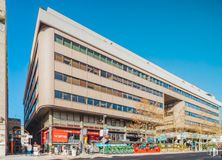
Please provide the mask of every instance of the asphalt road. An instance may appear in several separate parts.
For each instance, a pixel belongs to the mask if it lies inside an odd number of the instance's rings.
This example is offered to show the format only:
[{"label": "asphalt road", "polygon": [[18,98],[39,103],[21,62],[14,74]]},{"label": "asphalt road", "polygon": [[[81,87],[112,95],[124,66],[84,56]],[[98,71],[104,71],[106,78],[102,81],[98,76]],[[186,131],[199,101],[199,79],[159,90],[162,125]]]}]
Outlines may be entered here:
[{"label": "asphalt road", "polygon": [[116,160],[222,160],[222,158],[221,156],[213,157],[209,156],[207,153],[203,152],[201,153],[188,153],[174,154],[170,154],[152,155],[148,155],[138,156],[140,155],[134,156],[123,157],[119,156],[115,156],[112,158],[96,158],[93,160],[111,160],[109,159]]}]

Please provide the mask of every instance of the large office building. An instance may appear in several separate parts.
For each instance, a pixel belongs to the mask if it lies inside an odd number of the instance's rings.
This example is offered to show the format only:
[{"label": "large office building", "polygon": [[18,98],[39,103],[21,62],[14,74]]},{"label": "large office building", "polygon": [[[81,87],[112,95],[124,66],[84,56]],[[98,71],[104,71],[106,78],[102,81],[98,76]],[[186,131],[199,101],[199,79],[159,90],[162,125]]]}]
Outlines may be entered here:
[{"label": "large office building", "polygon": [[[81,129],[86,127],[88,140],[99,140],[99,131],[104,127],[109,129],[110,139],[115,141],[128,140],[133,141],[138,140],[139,136],[132,126],[138,121],[144,122],[148,128],[142,133],[148,135],[152,134],[151,130],[153,125],[159,134],[165,134],[173,132],[208,134],[213,134],[218,129],[219,125],[220,115],[219,110],[221,103],[208,93],[170,73],[113,42],[53,10],[49,8],[47,10],[41,9],[39,11],[34,38],[24,97],[25,128],[33,134],[33,140],[39,143],[52,145],[57,144],[72,143],[80,139]],[[200,132],[196,129],[200,126]]]},{"label": "large office building", "polygon": [[7,147],[7,126],[6,128],[7,123],[8,107],[8,98],[7,71],[7,53],[6,28],[6,9],[5,0],[0,0],[0,156],[6,154]]}]

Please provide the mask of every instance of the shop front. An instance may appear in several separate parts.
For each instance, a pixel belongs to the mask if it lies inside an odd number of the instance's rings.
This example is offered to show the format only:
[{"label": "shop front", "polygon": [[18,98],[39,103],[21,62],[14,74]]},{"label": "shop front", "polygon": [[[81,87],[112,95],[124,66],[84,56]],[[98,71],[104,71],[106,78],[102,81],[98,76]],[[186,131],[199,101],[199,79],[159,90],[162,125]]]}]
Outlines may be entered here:
[{"label": "shop front", "polygon": [[[73,146],[79,146],[80,144],[81,130],[79,129],[67,129],[57,128],[53,128],[52,131],[52,144],[53,148],[57,148],[59,152],[63,150],[64,147],[68,149]],[[88,130],[86,136],[83,136],[83,143],[86,144],[98,142],[100,141],[99,131],[95,130]],[[42,144],[46,147],[44,148],[48,148],[49,140],[49,130],[46,130],[42,132]],[[45,149],[46,152],[49,149]]]}]

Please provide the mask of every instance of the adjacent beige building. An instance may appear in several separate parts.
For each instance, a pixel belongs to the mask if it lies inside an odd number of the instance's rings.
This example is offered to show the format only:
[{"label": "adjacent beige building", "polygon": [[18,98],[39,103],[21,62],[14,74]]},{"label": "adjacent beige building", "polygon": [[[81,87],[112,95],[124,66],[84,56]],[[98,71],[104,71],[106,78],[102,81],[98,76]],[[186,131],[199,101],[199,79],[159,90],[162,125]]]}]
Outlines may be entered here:
[{"label": "adjacent beige building", "polygon": [[[158,134],[167,134],[176,131],[186,133],[198,133],[196,126],[200,126],[200,134],[213,134],[218,127],[220,118],[219,109],[222,104],[209,94],[193,85],[183,80],[111,41],[51,9],[44,10],[40,8],[38,16],[30,62],[24,98],[25,128],[33,134],[33,141],[43,144],[55,145],[62,144],[71,144],[81,139],[81,128],[87,128],[87,132],[88,140],[99,140],[99,130],[105,127],[109,129],[109,133],[112,140],[117,141],[128,140],[135,141],[140,138],[137,134],[130,126],[135,119],[145,122],[150,122],[146,124],[160,127],[156,128]],[[152,135],[147,125],[147,129],[143,134]]]},{"label": "adjacent beige building", "polygon": [[8,97],[7,72],[7,49],[6,30],[6,11],[5,0],[0,0],[0,156],[6,154],[7,144],[7,129],[6,124],[7,126],[8,105]]}]

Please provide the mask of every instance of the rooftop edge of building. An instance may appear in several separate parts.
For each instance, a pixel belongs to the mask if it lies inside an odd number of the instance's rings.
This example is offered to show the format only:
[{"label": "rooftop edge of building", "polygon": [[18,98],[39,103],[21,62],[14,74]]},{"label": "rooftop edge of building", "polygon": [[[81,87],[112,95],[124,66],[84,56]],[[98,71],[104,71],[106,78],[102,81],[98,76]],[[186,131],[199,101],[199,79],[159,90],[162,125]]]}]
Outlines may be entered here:
[{"label": "rooftop edge of building", "polygon": [[105,51],[110,54],[123,60],[148,72],[153,74],[162,79],[170,83],[180,87],[185,90],[191,92],[195,95],[202,97],[202,98],[218,105],[218,106],[222,106],[222,103],[213,96],[207,92],[195,86],[173,74],[169,72],[149,61],[132,52],[127,49],[104,37],[89,29],[69,18],[50,8],[46,10],[40,7],[37,20],[36,25],[31,54],[30,61],[31,61],[35,45],[36,38],[38,33],[40,24],[43,23],[47,25],[57,29],[77,38]]}]

